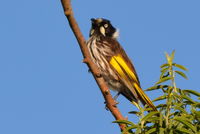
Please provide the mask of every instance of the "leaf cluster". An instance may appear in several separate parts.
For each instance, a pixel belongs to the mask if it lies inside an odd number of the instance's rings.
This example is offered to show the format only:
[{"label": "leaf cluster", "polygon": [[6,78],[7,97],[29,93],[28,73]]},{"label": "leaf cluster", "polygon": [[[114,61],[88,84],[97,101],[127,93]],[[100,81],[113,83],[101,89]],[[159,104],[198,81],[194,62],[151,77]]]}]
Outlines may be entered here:
[{"label": "leaf cluster", "polygon": [[138,123],[134,123],[130,121],[123,120],[113,121],[116,123],[126,124],[127,126],[126,130],[123,131],[122,134],[200,134],[200,103],[196,100],[200,100],[200,93],[196,91],[188,89],[183,89],[177,88],[175,80],[176,76],[178,75],[186,79],[188,78],[185,73],[188,69],[182,65],[173,62],[174,60],[174,56],[175,52],[173,50],[172,55],[166,54],[167,63],[160,66],[161,70],[160,78],[159,79],[154,86],[150,87],[145,91],[149,91],[160,90],[163,94],[152,101],[160,103],[156,106],[159,111],[144,112],[146,111],[150,111],[150,109],[145,107],[146,108],[139,107],[139,111],[132,111],[129,113],[136,115],[139,119]]}]

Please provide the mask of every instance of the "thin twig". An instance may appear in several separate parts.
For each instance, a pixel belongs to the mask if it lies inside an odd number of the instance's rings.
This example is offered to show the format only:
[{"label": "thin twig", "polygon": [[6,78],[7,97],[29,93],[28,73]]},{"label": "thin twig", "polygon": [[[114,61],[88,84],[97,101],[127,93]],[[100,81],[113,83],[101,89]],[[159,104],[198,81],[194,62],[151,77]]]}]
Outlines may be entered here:
[{"label": "thin twig", "polygon": [[[121,113],[117,107],[115,101],[112,97],[108,88],[104,80],[101,76],[97,67],[92,61],[90,57],[90,55],[88,49],[87,49],[85,40],[82,34],[74,17],[73,14],[72,8],[70,0],[61,0],[62,5],[64,10],[64,12],[68,20],[70,26],[77,40],[84,58],[83,62],[87,64],[93,75],[104,97],[106,104],[106,106],[110,111],[117,121],[118,120],[125,120]],[[124,130],[126,126],[123,124],[119,124],[121,130]]]}]

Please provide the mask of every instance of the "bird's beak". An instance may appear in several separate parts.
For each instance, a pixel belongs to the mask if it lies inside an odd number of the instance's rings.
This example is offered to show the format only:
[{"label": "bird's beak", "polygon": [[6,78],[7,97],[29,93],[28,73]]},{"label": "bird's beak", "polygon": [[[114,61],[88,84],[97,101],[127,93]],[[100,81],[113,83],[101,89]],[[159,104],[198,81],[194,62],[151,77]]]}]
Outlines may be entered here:
[{"label": "bird's beak", "polygon": [[96,20],[97,19],[91,18],[92,25],[93,24],[95,24]]}]

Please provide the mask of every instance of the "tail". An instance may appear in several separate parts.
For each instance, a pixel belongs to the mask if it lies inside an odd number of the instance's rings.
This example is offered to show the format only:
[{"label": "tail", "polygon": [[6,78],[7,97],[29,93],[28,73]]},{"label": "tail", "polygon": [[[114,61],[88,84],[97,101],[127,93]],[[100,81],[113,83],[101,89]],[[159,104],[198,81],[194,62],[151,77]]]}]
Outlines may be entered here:
[{"label": "tail", "polygon": [[[132,84],[134,85],[134,89],[132,88],[131,88],[132,90],[131,90],[128,88],[127,88],[122,91],[121,90],[121,94],[125,97],[131,102],[134,104],[139,104],[139,100],[144,106],[147,105],[151,108],[152,108],[153,111],[157,111],[157,109],[153,103],[150,99],[144,92],[141,88],[142,87],[140,87],[135,83],[136,84]],[[135,91],[137,96],[136,97],[132,91],[134,90]]]},{"label": "tail", "polygon": [[138,86],[138,84],[134,83],[134,86],[138,95],[139,100],[141,101],[144,106],[147,105],[151,108],[152,108],[153,111],[157,111],[157,109],[153,103],[150,99],[141,88],[141,87]]}]

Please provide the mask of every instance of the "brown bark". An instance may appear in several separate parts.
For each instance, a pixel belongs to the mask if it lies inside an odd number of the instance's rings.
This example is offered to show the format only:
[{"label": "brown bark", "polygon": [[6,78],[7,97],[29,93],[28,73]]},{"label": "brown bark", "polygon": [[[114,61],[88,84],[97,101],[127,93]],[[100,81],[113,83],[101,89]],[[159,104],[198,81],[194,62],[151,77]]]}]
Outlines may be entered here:
[{"label": "brown bark", "polygon": [[[90,57],[89,51],[88,51],[85,40],[82,34],[74,17],[73,14],[72,8],[70,0],[61,0],[62,5],[64,10],[64,12],[68,20],[70,26],[77,40],[84,58],[83,62],[87,64],[93,75],[101,91],[106,103],[106,106],[110,111],[117,121],[118,120],[125,120],[121,113],[117,107],[115,101],[112,97],[108,88],[104,80],[101,76],[97,67],[92,61]],[[126,126],[123,124],[119,124],[121,130],[124,130]]]}]

